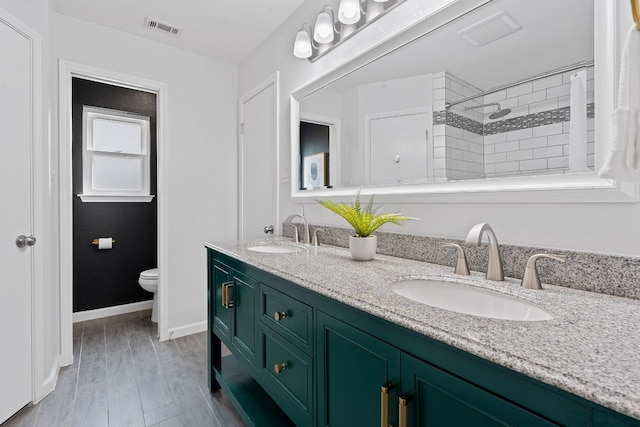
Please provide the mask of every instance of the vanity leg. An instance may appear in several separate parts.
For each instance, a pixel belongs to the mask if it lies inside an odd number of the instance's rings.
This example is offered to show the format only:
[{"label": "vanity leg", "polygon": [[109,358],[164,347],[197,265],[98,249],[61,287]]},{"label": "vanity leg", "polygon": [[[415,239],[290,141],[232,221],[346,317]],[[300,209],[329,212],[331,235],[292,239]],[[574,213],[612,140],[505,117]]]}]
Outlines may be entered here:
[{"label": "vanity leg", "polygon": [[208,385],[211,392],[213,392],[220,389],[221,387],[215,377],[215,368],[221,366],[221,342],[219,338],[209,329],[208,338]]}]

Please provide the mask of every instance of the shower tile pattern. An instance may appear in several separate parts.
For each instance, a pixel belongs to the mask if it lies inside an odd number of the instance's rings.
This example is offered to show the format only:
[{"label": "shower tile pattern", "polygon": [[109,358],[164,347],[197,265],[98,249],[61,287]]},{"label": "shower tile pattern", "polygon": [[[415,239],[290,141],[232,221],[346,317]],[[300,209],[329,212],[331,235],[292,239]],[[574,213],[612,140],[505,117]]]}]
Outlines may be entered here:
[{"label": "shower tile pattern", "polygon": [[231,427],[245,425],[222,391],[209,393],[207,383],[207,365],[206,332],[162,342],[157,341],[157,324],[150,322],[150,310],[73,324],[74,364],[61,369],[55,390],[39,403],[25,407],[1,427],[77,426],[106,427],[122,426],[131,427],[175,427],[208,426]]},{"label": "shower tile pattern", "polygon": [[[572,71],[512,87],[454,106],[449,111],[444,108],[447,102],[455,102],[482,92],[480,90],[448,73],[434,73],[434,157],[436,180],[462,179],[508,176],[569,173],[569,129],[570,117],[569,96]],[[590,66],[587,71],[587,166],[594,168],[594,145],[595,140],[594,121],[594,69]],[[464,110],[468,106],[488,104],[498,101],[503,109],[511,108],[510,117],[494,120],[489,119],[489,115],[496,110],[495,106],[474,110]],[[435,89],[444,86],[444,92]],[[444,93],[445,99],[436,99]]]}]

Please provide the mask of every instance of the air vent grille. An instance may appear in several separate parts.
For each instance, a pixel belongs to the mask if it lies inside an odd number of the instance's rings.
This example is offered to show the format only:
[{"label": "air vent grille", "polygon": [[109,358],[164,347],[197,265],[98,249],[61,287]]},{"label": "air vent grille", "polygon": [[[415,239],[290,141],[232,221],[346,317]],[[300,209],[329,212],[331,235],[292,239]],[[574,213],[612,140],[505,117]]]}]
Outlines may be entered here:
[{"label": "air vent grille", "polygon": [[482,46],[497,40],[519,30],[521,27],[515,20],[504,11],[500,11],[469,26],[459,31],[458,34],[467,41],[475,46]]},{"label": "air vent grille", "polygon": [[176,27],[169,24],[163,23],[157,20],[146,17],[144,22],[144,26],[158,31],[178,37],[182,34],[182,29]]}]

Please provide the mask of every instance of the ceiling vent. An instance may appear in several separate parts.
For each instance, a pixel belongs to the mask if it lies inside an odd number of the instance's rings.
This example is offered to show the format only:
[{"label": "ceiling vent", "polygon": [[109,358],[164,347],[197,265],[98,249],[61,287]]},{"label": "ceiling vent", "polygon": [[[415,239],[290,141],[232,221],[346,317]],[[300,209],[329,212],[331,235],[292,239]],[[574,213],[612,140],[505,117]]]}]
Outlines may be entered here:
[{"label": "ceiling vent", "polygon": [[504,11],[500,11],[459,31],[458,34],[464,39],[475,46],[482,46],[497,40],[517,31],[522,28],[515,20]]},{"label": "ceiling vent", "polygon": [[165,23],[160,22],[156,20],[146,17],[144,22],[144,26],[158,31],[178,37],[182,34],[182,29],[176,27]]}]

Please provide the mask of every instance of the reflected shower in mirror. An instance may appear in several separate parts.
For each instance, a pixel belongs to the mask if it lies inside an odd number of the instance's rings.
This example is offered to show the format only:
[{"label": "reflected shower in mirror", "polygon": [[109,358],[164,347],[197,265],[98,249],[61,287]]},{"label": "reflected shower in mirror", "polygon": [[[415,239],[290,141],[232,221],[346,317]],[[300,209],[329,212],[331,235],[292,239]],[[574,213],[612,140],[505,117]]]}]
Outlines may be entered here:
[{"label": "reflected shower in mirror", "polygon": [[[329,132],[330,185],[334,187],[376,186],[521,176],[560,174],[594,171],[594,29],[593,2],[583,0],[543,1],[494,0],[306,96],[299,100],[301,121],[306,116],[319,117]],[[307,148],[301,134],[299,164],[302,169]],[[305,188],[301,169],[300,188]]]}]

